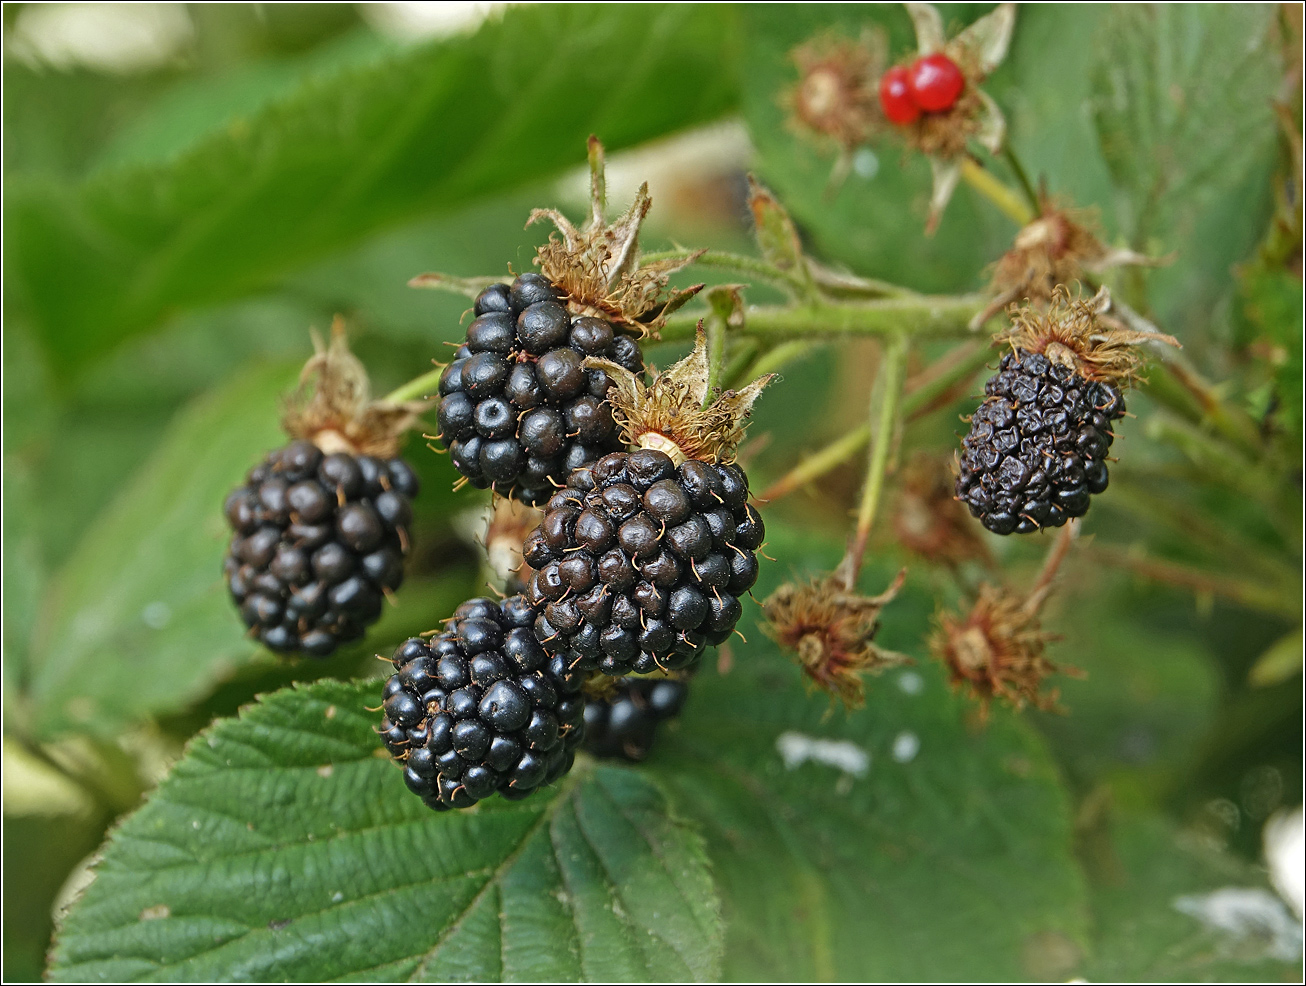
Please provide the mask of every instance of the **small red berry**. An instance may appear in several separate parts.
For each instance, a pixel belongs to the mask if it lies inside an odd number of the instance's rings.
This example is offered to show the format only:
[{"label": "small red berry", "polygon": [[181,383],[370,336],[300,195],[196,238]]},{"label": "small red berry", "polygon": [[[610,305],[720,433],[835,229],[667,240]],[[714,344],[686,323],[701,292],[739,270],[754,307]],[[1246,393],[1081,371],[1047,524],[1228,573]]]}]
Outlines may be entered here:
[{"label": "small red berry", "polygon": [[919,118],[921,110],[913,98],[908,68],[897,66],[886,71],[880,80],[879,97],[881,106],[886,117],[893,123],[899,125],[907,125]]},{"label": "small red berry", "polygon": [[911,97],[920,109],[927,112],[939,112],[948,110],[953,106],[965,87],[965,78],[956,64],[946,54],[936,53],[917,59],[910,68],[909,75]]}]

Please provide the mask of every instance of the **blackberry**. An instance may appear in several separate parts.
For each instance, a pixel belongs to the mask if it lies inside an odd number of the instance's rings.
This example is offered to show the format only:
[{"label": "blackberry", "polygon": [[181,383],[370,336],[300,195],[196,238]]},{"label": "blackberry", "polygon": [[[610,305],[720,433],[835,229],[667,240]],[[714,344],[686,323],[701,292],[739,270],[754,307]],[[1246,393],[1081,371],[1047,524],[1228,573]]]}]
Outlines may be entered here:
[{"label": "blackberry", "polygon": [[228,588],[247,625],[262,643],[276,652],[302,652],[321,658],[333,652],[339,644],[356,639],[380,616],[384,595],[397,589],[402,581],[412,507],[419,485],[413,470],[400,458],[383,459],[340,452],[327,455],[308,440],[298,440],[272,452],[247,474],[246,482],[227,496],[224,510],[233,535],[223,566]]},{"label": "blackberry", "polygon": [[572,315],[565,306],[567,298],[539,273],[524,273],[508,284],[493,284],[477,296],[466,338],[440,380],[439,441],[448,449],[455,468],[477,488],[492,488],[530,505],[543,501],[572,469],[595,462],[601,455],[623,447],[605,395],[613,382],[603,369],[587,369],[582,362],[588,357],[603,358],[635,373],[643,369],[640,346],[632,337],[618,333],[609,321],[589,315]]},{"label": "blackberry", "polygon": [[549,499],[541,525],[527,537],[522,554],[533,571],[526,595],[541,611],[535,623],[536,635],[552,653],[563,655],[568,667],[614,675],[683,669],[694,664],[707,646],[719,644],[729,636],[743,613],[739,597],[752,587],[759,571],[755,551],[764,541],[764,524],[748,500],[748,478],[738,466],[689,459],[677,466],[670,455],[652,448],[607,454],[592,467],[574,470],[564,487]]},{"label": "blackberry", "polygon": [[586,674],[567,669],[560,658],[548,656],[531,631],[537,611],[520,595],[499,602],[481,597],[460,604],[444,631],[428,639],[413,637],[398,646],[392,661],[396,669],[384,688],[380,733],[389,752],[403,766],[405,784],[435,811],[468,807],[496,793],[515,801],[567,774],[585,734],[583,685]]},{"label": "blackberry", "polygon": [[1114,438],[1111,422],[1125,415],[1125,404],[1120,389],[1112,383],[1089,381],[1069,366],[1051,361],[1043,355],[1019,349],[1003,357],[999,371],[985,384],[985,401],[971,418],[971,428],[964,441],[955,493],[988,530],[998,534],[1027,533],[1046,527],[1058,527],[1087,511],[1091,495],[1103,492],[1109,483],[1106,456]]},{"label": "blackberry", "polygon": [[585,750],[597,757],[640,761],[646,758],[652,746],[658,725],[679,715],[688,695],[688,682],[674,679],[624,678],[617,682],[617,688],[612,695],[587,701],[585,708]]}]

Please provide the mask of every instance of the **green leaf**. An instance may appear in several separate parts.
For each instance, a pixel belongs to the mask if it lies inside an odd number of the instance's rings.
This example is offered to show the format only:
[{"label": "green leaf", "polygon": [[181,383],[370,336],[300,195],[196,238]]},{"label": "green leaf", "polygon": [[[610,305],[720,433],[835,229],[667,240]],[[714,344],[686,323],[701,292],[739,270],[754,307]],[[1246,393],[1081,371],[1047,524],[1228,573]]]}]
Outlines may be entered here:
[{"label": "green leaf", "polygon": [[265,451],[282,443],[276,412],[278,397],[294,383],[294,372],[282,363],[248,370],[189,406],[175,420],[149,460],[89,530],[50,586],[33,650],[29,699],[38,730],[53,737],[70,728],[105,734],[147,712],[179,708],[198,697],[215,677],[255,652],[228,600],[220,566],[228,534],[220,507],[227,492]]},{"label": "green leaf", "polygon": [[[663,735],[648,764],[705,835],[723,899],[727,931],[726,978],[739,980],[855,980],[908,981],[1027,979],[1046,970],[1048,950],[1065,957],[1051,972],[1068,979],[1087,938],[1085,887],[1071,853],[1071,812],[1055,766],[1034,730],[1016,716],[996,711],[987,729],[976,726],[969,702],[950,692],[934,662],[867,680],[867,707],[851,714],[832,708],[826,695],[804,695],[798,669],[755,627],[745,626],[748,644],[734,643],[732,670],[699,672],[679,727]],[[934,603],[916,578],[884,612],[879,644],[915,653]],[[837,556],[773,524],[767,546],[784,564],[770,566],[756,595],[759,599],[788,574],[819,571]],[[845,744],[823,752],[870,758],[864,775],[812,760],[787,765],[783,751],[806,740]],[[864,574],[862,585],[878,592],[893,576],[888,566]]]},{"label": "green leaf", "polygon": [[720,914],[700,839],[668,810],[660,789],[636,771],[581,761],[565,781],[518,804],[491,798],[472,811],[436,815],[411,795],[374,734],[377,717],[363,709],[380,703],[380,683],[349,684],[327,681],[278,692],[202,733],[146,805],[114,832],[90,887],[70,911],[58,936],[50,976],[57,981],[290,979],[295,980],[701,980],[719,977]]},{"label": "green leaf", "polygon": [[[1081,974],[1090,982],[1232,982],[1289,981],[1300,977],[1301,925],[1266,885],[1263,873],[1192,834],[1178,833],[1157,817],[1123,816],[1089,843],[1088,871],[1092,874],[1096,945],[1093,958]],[[1207,896],[1224,888],[1241,891],[1256,900],[1261,919],[1234,931],[1219,929],[1197,915],[1211,908],[1229,913],[1234,901]],[[1294,931],[1297,959],[1284,956],[1292,951]]]},{"label": "green leaf", "polygon": [[304,82],[296,91],[198,142],[189,150],[153,164],[104,169],[76,187],[35,179],[6,187],[7,289],[24,302],[51,352],[63,366],[80,365],[130,335],[153,327],[167,311],[244,293],[376,230],[552,174],[581,157],[588,134],[597,132],[613,150],[712,118],[730,109],[735,89],[726,38],[733,14],[726,7],[630,5],[601,8],[546,6],[513,9],[472,36],[428,45]]},{"label": "green leaf", "polygon": [[1277,131],[1271,108],[1283,64],[1273,40],[1274,6],[1266,4],[1210,5],[1134,4],[1111,7],[1094,42],[1092,111],[1102,154],[1120,193],[1121,225],[1133,247],[1158,253],[1179,249],[1179,263],[1149,275],[1155,307],[1171,325],[1206,325],[1216,304],[1232,288],[1231,265],[1245,257],[1264,230],[1272,209],[1270,181]]}]

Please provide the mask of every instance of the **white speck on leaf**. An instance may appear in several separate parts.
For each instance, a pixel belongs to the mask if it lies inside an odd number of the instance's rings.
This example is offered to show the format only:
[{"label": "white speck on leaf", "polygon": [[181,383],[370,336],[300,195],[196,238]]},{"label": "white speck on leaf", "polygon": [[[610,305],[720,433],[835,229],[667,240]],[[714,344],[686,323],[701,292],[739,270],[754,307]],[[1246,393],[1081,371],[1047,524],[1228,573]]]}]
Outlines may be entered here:
[{"label": "white speck on leaf", "polygon": [[873,179],[879,172],[879,161],[875,153],[868,148],[862,148],[856,152],[852,160],[852,169],[861,178],[867,180]]},{"label": "white speck on leaf", "polygon": [[788,730],[777,738],[776,745],[787,769],[792,771],[805,762],[810,761],[834,767],[848,774],[858,777],[865,776],[870,766],[870,755],[861,747],[849,741],[827,740]]},{"label": "white speck on leaf", "polygon": [[892,746],[892,755],[894,760],[900,763],[908,763],[916,757],[920,749],[920,738],[912,731],[902,731],[894,738]]},{"label": "white speck on leaf", "polygon": [[920,693],[924,687],[924,681],[919,673],[912,671],[904,671],[898,675],[897,682],[898,686],[903,693],[910,695],[915,695]]},{"label": "white speck on leaf", "polygon": [[156,905],[142,910],[139,917],[139,921],[148,921],[166,918],[170,916],[170,908],[166,905]]},{"label": "white speck on leaf", "polygon": [[333,764],[324,764],[326,765],[319,766],[316,771],[319,776],[323,778],[330,778],[333,772]]}]

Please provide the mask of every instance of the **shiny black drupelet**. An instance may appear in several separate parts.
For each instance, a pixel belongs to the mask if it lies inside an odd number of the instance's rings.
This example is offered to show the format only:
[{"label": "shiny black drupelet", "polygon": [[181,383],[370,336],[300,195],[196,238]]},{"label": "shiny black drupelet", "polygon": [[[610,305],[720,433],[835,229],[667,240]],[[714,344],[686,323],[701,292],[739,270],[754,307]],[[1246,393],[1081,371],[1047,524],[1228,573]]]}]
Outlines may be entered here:
[{"label": "shiny black drupelet", "polygon": [[311,442],[299,440],[270,453],[225,500],[225,515],[234,533],[223,567],[229,590],[244,619],[262,643],[274,651],[326,657],[342,643],[360,638],[381,613],[384,592],[396,590],[402,581],[412,507],[419,485],[415,473],[401,458],[387,460],[341,453],[325,455]]},{"label": "shiny black drupelet", "polygon": [[461,604],[444,631],[430,639],[412,638],[400,645],[392,659],[397,672],[385,684],[380,732],[390,754],[403,765],[406,785],[435,811],[467,807],[496,793],[515,801],[568,773],[584,734],[584,700],[580,692],[586,673],[566,670],[560,658],[551,658],[535,639],[532,628],[537,611],[520,595],[500,601],[476,598]]},{"label": "shiny black drupelet", "polygon": [[956,494],[987,529],[997,534],[1028,533],[1044,527],[1057,527],[1087,511],[1091,495],[1103,492],[1109,483],[1106,456],[1114,438],[1111,422],[1125,415],[1125,403],[1119,388],[1109,384],[1092,382],[1038,354],[1018,350],[1003,357],[999,371],[985,384],[986,400],[971,418],[971,429],[964,439]]},{"label": "shiny black drupelet", "polygon": [[588,700],[585,709],[586,736],[584,750],[597,757],[622,759],[635,762],[645,759],[651,751],[658,725],[679,715],[688,695],[688,682],[670,679],[628,678],[618,682],[616,692],[607,698]]},{"label": "shiny black drupelet", "polygon": [[509,284],[493,284],[477,297],[465,342],[441,378],[438,418],[440,441],[448,449],[455,468],[477,488],[490,488],[531,505],[544,501],[572,469],[594,463],[602,454],[622,448],[620,434],[605,397],[612,382],[606,372],[583,367],[585,357],[602,357],[636,373],[642,370],[641,350],[635,339],[614,333],[612,325],[602,319],[568,313],[552,284],[538,273],[524,273]]},{"label": "shiny black drupelet", "polygon": [[576,470],[547,503],[544,519],[523,544],[524,559],[534,570],[526,595],[543,610],[535,625],[538,638],[551,653],[562,655],[569,667],[617,676],[693,666],[707,648],[729,637],[743,612],[739,597],[752,587],[759,571],[755,552],[765,540],[762,519],[748,501],[747,478],[740,467],[689,460],[678,467],[661,451],[641,449],[604,456],[592,468]]}]

